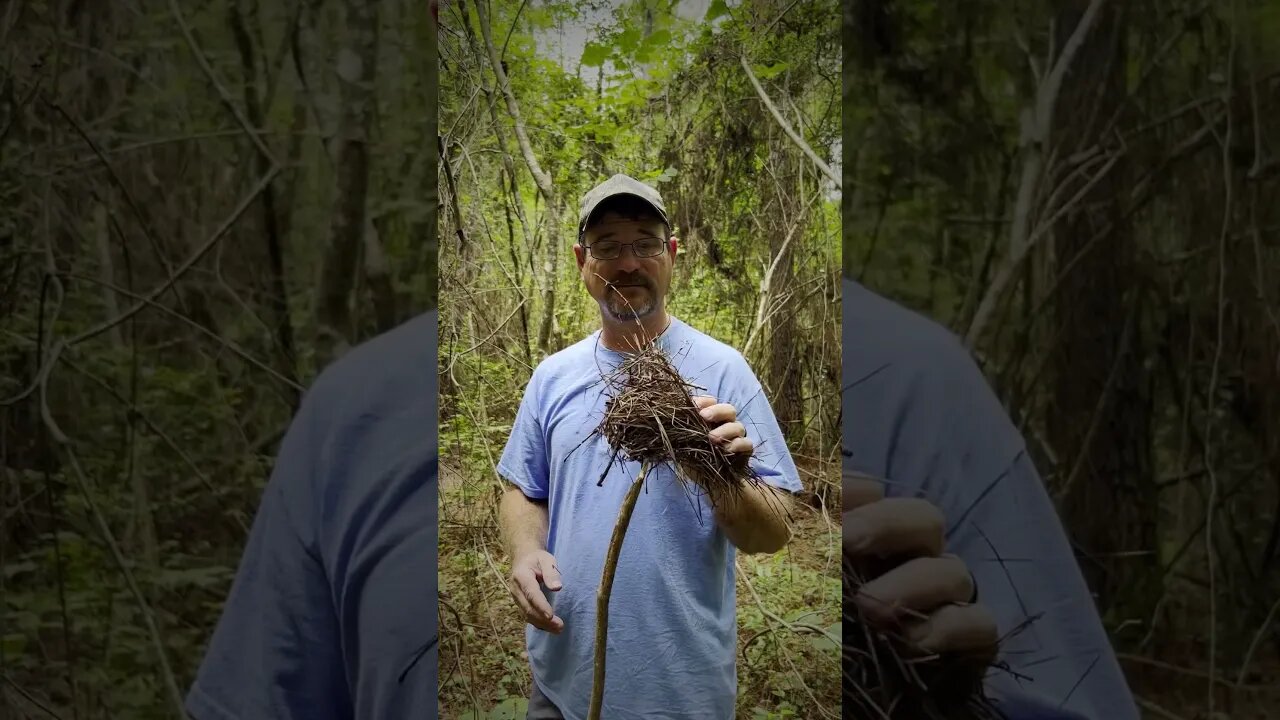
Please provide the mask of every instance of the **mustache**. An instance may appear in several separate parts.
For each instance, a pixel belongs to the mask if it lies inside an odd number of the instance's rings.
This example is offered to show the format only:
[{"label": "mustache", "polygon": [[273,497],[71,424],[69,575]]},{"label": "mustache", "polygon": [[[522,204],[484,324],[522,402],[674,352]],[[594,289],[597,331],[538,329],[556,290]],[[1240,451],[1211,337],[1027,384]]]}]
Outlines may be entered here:
[{"label": "mustache", "polygon": [[618,287],[637,286],[652,289],[652,281],[648,278],[642,275],[623,275],[610,280],[605,281],[608,286]]}]

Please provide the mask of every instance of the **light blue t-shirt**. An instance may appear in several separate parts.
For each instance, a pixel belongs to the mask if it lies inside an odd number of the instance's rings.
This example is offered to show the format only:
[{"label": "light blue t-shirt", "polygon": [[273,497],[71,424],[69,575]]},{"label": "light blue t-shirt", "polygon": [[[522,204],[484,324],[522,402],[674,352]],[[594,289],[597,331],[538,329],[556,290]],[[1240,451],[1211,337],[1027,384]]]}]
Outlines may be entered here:
[{"label": "light blue t-shirt", "polygon": [[[1058,717],[1052,712],[1058,708],[1095,720],[1136,720],[1140,717],[1061,523],[1018,431],[961,341],[947,329],[846,279],[843,285],[843,445],[846,468],[888,480],[887,495],[923,497],[941,509],[947,524],[947,550],[965,560],[976,579],[980,601],[995,614],[1003,642],[1002,658],[1016,675],[994,670],[987,684],[1014,720]],[[1011,631],[1033,618],[1029,628],[1008,638]]]},{"label": "light blue t-shirt", "polygon": [[[730,720],[734,715],[737,688],[734,548],[717,525],[705,499],[690,496],[666,466],[651,472],[636,506],[619,558],[610,606],[603,716],[615,720]],[[586,718],[592,691],[597,590],[605,556],[624,495],[641,468],[638,462],[617,463],[598,487],[612,454],[606,440],[592,434],[601,420],[607,395],[601,375],[618,366],[624,356],[599,344],[599,332],[545,359],[532,373],[497,471],[531,498],[549,501],[548,551],[554,555],[564,583],[561,591],[543,591],[565,627],[559,636],[527,626],[527,643],[534,681],[569,720]],[[802,486],[770,405],[755,376],[739,352],[674,318],[659,342],[684,377],[721,401],[733,404],[757,450],[751,463],[767,483],[795,492]]]},{"label": "light blue t-shirt", "polygon": [[197,720],[434,720],[437,716],[437,319],[432,311],[351,350],[316,379],[284,438],[220,620],[186,700],[186,710]]}]

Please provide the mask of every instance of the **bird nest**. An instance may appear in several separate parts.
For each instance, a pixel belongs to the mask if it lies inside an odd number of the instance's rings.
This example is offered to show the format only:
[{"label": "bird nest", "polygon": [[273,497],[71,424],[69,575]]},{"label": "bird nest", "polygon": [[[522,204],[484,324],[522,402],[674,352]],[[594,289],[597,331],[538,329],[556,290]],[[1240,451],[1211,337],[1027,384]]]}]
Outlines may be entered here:
[{"label": "bird nest", "polygon": [[[680,481],[700,487],[714,508],[733,501],[748,485],[761,482],[759,475],[744,457],[729,452],[709,436],[711,427],[702,417],[692,398],[706,391],[685,379],[656,341],[648,341],[604,377],[607,399],[602,420],[596,430],[613,450],[609,468],[619,457],[652,466],[670,462]],[[602,484],[608,472],[607,467],[598,484]]]}]

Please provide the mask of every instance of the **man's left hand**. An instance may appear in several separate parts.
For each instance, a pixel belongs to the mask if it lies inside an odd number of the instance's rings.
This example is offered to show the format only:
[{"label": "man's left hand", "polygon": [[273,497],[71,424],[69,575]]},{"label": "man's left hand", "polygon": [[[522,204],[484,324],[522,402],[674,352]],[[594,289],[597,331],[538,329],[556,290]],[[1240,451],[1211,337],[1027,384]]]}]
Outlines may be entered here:
[{"label": "man's left hand", "polygon": [[750,458],[754,450],[753,442],[746,436],[744,425],[737,421],[737,412],[735,407],[728,403],[717,403],[713,396],[694,396],[693,401],[701,415],[711,429],[709,435],[712,440],[733,456],[735,462],[746,463]]}]

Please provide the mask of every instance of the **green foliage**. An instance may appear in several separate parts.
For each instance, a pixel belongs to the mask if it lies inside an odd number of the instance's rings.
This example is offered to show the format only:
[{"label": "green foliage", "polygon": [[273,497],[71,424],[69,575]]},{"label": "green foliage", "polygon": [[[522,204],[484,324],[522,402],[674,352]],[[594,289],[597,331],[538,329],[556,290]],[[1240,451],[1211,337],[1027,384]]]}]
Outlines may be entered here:
[{"label": "green foliage", "polygon": [[[841,648],[832,638],[840,638],[841,582],[830,571],[835,545],[824,546],[816,527],[806,526],[797,550],[763,559],[747,555],[739,560],[739,589],[740,680],[739,713],[769,711],[772,717],[806,717],[815,715],[814,699],[826,710],[839,707],[831,702],[837,695]],[[764,613],[766,609],[786,624]],[[757,605],[757,596],[765,605]]]}]

